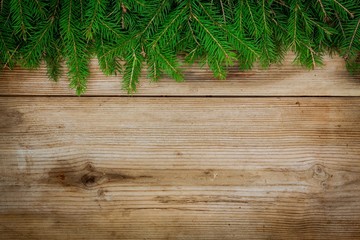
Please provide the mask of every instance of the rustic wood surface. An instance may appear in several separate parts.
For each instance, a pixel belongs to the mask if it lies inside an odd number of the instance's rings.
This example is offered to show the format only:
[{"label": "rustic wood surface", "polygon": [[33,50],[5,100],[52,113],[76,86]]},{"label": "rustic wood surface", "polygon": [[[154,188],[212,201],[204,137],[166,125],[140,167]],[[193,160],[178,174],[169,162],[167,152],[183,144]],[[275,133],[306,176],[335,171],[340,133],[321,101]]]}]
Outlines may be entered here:
[{"label": "rustic wood surface", "polygon": [[[346,74],[339,60],[327,64],[324,69],[311,72],[294,68],[286,74],[287,66],[275,67],[268,73],[255,71],[254,75],[246,76],[244,81],[237,77],[228,81],[204,80],[206,73],[195,73],[189,82],[178,84],[166,80],[151,86],[143,84],[138,97],[126,97],[116,86],[115,80],[94,79],[89,89],[91,97],[74,97],[64,80],[58,85],[50,84],[44,77],[22,70],[0,74],[0,215],[0,239],[190,239],[360,239],[360,96],[360,84],[357,79]],[[158,97],[166,94],[179,97]]]},{"label": "rustic wood surface", "polygon": [[[307,70],[292,63],[294,56],[289,54],[282,65],[275,65],[266,70],[256,67],[251,71],[240,72],[236,67],[230,68],[228,76],[226,80],[217,80],[213,78],[213,74],[206,68],[200,68],[195,65],[191,67],[184,66],[185,82],[178,83],[171,79],[165,77],[158,82],[149,82],[145,70],[142,75],[136,96],[229,96],[360,96],[360,76],[352,76],[346,71],[343,59],[339,57],[325,57],[324,66],[318,67],[314,70]],[[64,76],[56,83],[49,81],[46,72],[46,67],[42,66],[40,69],[31,71],[24,69],[17,68],[13,71],[6,70],[0,73],[0,95],[53,95],[62,96],[67,95],[74,96],[74,90],[69,89],[66,74],[66,69],[64,69]],[[127,93],[121,89],[121,77],[117,76],[105,77],[100,70],[96,60],[92,60],[90,65],[91,73],[88,82],[88,88],[85,96],[127,96]]]}]

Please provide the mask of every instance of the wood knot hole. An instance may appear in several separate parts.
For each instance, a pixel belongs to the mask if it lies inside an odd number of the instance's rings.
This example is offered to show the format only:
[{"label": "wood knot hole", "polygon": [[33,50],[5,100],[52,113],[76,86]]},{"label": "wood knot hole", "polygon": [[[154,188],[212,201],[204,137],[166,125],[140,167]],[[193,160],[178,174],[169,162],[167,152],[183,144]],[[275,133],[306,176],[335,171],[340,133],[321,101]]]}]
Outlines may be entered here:
[{"label": "wood knot hole", "polygon": [[95,186],[99,184],[100,181],[101,183],[102,175],[100,174],[95,172],[91,172],[91,173],[84,174],[81,178],[81,180],[82,184],[86,187],[90,187]]},{"label": "wood knot hole", "polygon": [[320,174],[324,171],[323,170],[319,165],[316,165],[315,168],[315,172],[316,174]]},{"label": "wood knot hole", "polygon": [[329,174],[325,171],[324,166],[317,164],[313,167],[313,176],[315,179],[322,180],[326,180],[329,176]]}]

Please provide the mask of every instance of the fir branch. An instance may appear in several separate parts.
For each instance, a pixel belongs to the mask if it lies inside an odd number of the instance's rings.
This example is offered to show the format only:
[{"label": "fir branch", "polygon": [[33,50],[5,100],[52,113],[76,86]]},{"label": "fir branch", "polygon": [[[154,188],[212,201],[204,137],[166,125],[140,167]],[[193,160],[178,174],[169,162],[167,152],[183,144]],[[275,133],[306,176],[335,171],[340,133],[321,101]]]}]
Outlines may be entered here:
[{"label": "fir branch", "polygon": [[151,80],[151,81],[156,82],[160,79],[162,72],[157,61],[153,61],[152,59],[148,58],[148,62],[147,63],[149,67],[148,66],[149,71],[148,75]]},{"label": "fir branch", "polygon": [[254,33],[252,35],[254,36],[258,36],[258,31],[256,22],[254,18],[254,13],[253,13],[248,0],[245,0],[246,6],[248,10],[248,14],[249,13],[251,22],[254,29]]},{"label": "fir branch", "polygon": [[47,69],[47,74],[51,80],[57,82],[62,73],[62,69],[61,64],[62,66],[62,60],[61,51],[59,45],[59,41],[54,41],[51,45],[47,50],[46,55],[45,53],[44,59],[46,63]]},{"label": "fir branch", "polygon": [[172,78],[179,82],[184,81],[183,76],[178,68],[178,64],[175,55],[172,59],[169,53],[167,56],[165,53],[161,53],[160,51],[156,54],[161,58],[158,60],[162,60],[163,62],[163,66],[161,66],[161,61],[158,61],[158,66],[159,64],[162,70],[163,68],[165,72],[169,74]]},{"label": "fir branch", "polygon": [[[0,21],[0,29],[1,27],[0,34],[0,63],[0,67],[9,67],[11,68],[14,64],[13,57],[16,52],[17,46],[15,50],[16,43],[14,40],[10,30],[10,27],[5,25],[5,21]],[[2,20],[1,17],[0,15],[0,20]]]},{"label": "fir branch", "polygon": [[94,26],[100,13],[99,12],[99,11],[101,7],[101,0],[96,0],[94,1],[90,1],[89,4],[90,7],[88,8],[86,12],[87,20],[85,23],[87,26],[85,32],[86,37],[88,41],[93,38],[93,34],[96,32],[97,28],[95,27]]},{"label": "fir branch", "polygon": [[238,5],[236,5],[236,10],[235,27],[236,29],[243,33],[245,33],[245,30],[243,24],[244,15],[243,12],[244,7],[243,4],[244,1],[239,1]]},{"label": "fir branch", "polygon": [[222,16],[223,16],[224,24],[226,24],[226,17],[224,7],[224,5],[222,1],[223,0],[219,0],[221,8]]},{"label": "fir branch", "polygon": [[12,13],[12,17],[13,25],[16,35],[17,34],[24,40],[26,40],[28,33],[28,29],[30,28],[29,24],[25,21],[24,6],[23,0],[11,0],[10,3],[10,9]]},{"label": "fir branch", "polygon": [[100,36],[96,36],[95,39],[95,47],[99,64],[100,68],[106,76],[107,75],[112,75],[122,71],[121,64],[118,63],[118,62],[115,55],[107,54],[106,53],[108,49],[112,49],[113,48],[115,43],[111,41],[107,40]]},{"label": "fir branch", "polygon": [[209,59],[208,64],[210,68],[213,72],[215,77],[222,80],[226,79],[226,72],[222,64],[216,59]]},{"label": "fir branch", "polygon": [[212,23],[219,27],[221,30],[228,34],[231,38],[235,40],[235,44],[234,44],[238,49],[242,50],[249,51],[256,57],[260,56],[259,55],[257,51],[254,47],[252,47],[250,43],[239,34],[235,34],[234,31],[230,30],[217,22],[212,16],[206,8],[201,4],[200,5],[200,6],[206,15],[211,19]]},{"label": "fir branch", "polygon": [[[122,35],[120,30],[118,29],[117,28],[115,24],[112,24],[108,23],[104,20],[100,19],[99,21],[102,27],[100,31],[101,31],[103,36],[107,39],[114,39],[114,38],[118,40],[123,40],[124,38],[124,36]],[[107,36],[106,34],[107,32]]]},{"label": "fir branch", "polygon": [[335,32],[329,27],[323,25],[319,25],[321,24],[311,19],[308,19],[309,22],[313,24],[312,25],[317,27],[318,29],[322,31],[328,35],[334,34]]},{"label": "fir branch", "polygon": [[81,23],[84,22],[84,18],[83,13],[84,13],[83,0],[76,0],[79,2],[80,8],[80,12],[79,10],[80,14],[80,21]]},{"label": "fir branch", "polygon": [[201,45],[197,39],[194,31],[189,20],[188,19],[187,24],[189,27],[191,37],[194,39],[195,43],[199,46]]},{"label": "fir branch", "polygon": [[[227,64],[232,64],[235,58],[235,54],[231,51],[231,47],[224,37],[216,33],[216,28],[210,24],[207,24],[207,20],[201,16],[199,12],[194,9],[190,14],[191,18],[195,20],[195,25],[197,28],[196,32],[200,35],[198,39],[202,44],[203,48],[207,51],[209,55],[214,56],[221,62],[225,62]],[[207,16],[208,11],[202,4],[200,1],[196,1],[198,5]]]},{"label": "fir branch", "polygon": [[2,57],[2,59],[0,59],[2,62],[8,62],[10,58],[11,54],[11,51],[7,44],[7,41],[5,41],[4,37],[2,32],[0,30],[0,46],[1,52],[4,54],[0,57]]},{"label": "fir branch", "polygon": [[[360,72],[360,44],[360,0],[318,0],[314,1],[292,0],[244,0],[240,1],[230,0],[119,0],[50,0],[46,1],[0,0],[0,67],[11,67],[17,64],[32,68],[37,67],[44,60],[46,64],[49,78],[57,80],[62,70],[60,64],[65,59],[68,69],[68,75],[71,87],[76,89],[77,94],[84,93],[89,72],[88,66],[89,58],[93,55],[97,56],[101,70],[107,75],[123,74],[123,87],[130,93],[135,91],[144,60],[148,66],[150,79],[157,81],[164,73],[177,80],[183,80],[178,55],[185,55],[185,62],[207,64],[217,78],[226,78],[226,65],[232,64],[238,59],[240,69],[249,69],[257,59],[264,68],[281,60],[286,50],[290,49],[296,53],[295,61],[306,67],[312,68],[322,63],[322,56],[326,53],[337,53],[344,57],[349,71]],[[123,71],[122,60],[125,64]]]},{"label": "fir branch", "polygon": [[313,69],[316,67],[316,63],[317,63],[315,59],[315,56],[316,54],[312,48],[304,44],[303,45],[309,50],[311,57],[311,65]]},{"label": "fir branch", "polygon": [[349,11],[344,5],[340,3],[336,0],[332,0],[332,1],[342,8],[344,11],[348,13],[351,18],[354,18],[354,14]]},{"label": "fir branch", "polygon": [[52,43],[56,42],[55,35],[56,30],[58,26],[58,15],[60,8],[60,0],[56,0],[50,4],[50,12],[47,14],[50,16],[44,16],[45,20],[40,21],[36,26],[34,33],[30,36],[28,40],[27,45],[22,48],[23,54],[22,65],[31,68],[35,68],[39,66],[44,53],[47,49],[51,49]]},{"label": "fir branch", "polygon": [[335,15],[338,22],[338,25],[340,28],[342,35],[343,38],[346,38],[345,32],[343,26],[342,22],[337,13],[335,11]]},{"label": "fir branch", "polygon": [[326,9],[325,11],[324,5],[322,1],[323,0],[317,0],[317,1],[319,4],[320,8],[324,15],[324,20],[328,19],[328,15]]},{"label": "fir branch", "polygon": [[141,72],[142,62],[143,60],[141,54],[136,49],[132,49],[129,53],[129,54],[126,58],[126,62],[125,71],[123,77],[123,89],[127,91],[128,93],[132,93],[136,91],[136,87],[138,83],[140,74]]},{"label": "fir branch", "polygon": [[125,24],[124,15],[126,14],[127,10],[124,4],[122,2],[121,6],[123,15],[122,13],[121,18],[121,25],[122,29],[125,29]]},{"label": "fir branch", "polygon": [[199,51],[200,45],[198,45],[187,54],[185,59],[187,63],[194,63],[196,56],[196,54],[197,56]]},{"label": "fir branch", "polygon": [[[109,67],[110,66],[109,59],[108,59],[101,54],[98,54],[98,58],[100,67],[105,74],[107,75],[111,75],[114,71],[114,69]],[[103,38],[99,38],[101,39],[96,42],[100,42],[100,44],[99,48],[103,48],[104,44],[104,40]],[[98,50],[99,53],[102,50]]]},{"label": "fir branch", "polygon": [[[357,22],[356,26],[350,39],[351,39],[348,47],[348,51],[349,53],[353,45],[354,41],[356,37],[357,32],[358,33],[360,22],[360,17]],[[359,41],[359,39],[356,40]]]},{"label": "fir branch", "polygon": [[289,22],[288,27],[289,25],[289,33],[290,40],[289,38],[290,47],[292,47],[294,51],[297,51],[297,47],[299,43],[298,36],[298,7],[296,4],[291,11]]},{"label": "fir branch", "polygon": [[290,9],[289,5],[288,5],[282,0],[274,0],[273,2],[285,7],[289,9]]},{"label": "fir branch", "polygon": [[268,18],[266,13],[269,11],[267,8],[265,1],[266,0],[262,0],[261,8],[261,16],[263,27],[263,31],[261,32],[262,38],[261,36],[262,42],[262,49],[265,54],[266,58],[262,61],[263,63],[263,65],[267,65],[271,63],[274,57],[270,55],[270,51],[271,51],[273,47],[270,36],[272,35],[270,27],[268,25]]},{"label": "fir branch", "polygon": [[230,59],[230,57],[229,53],[216,37],[214,35],[211,31],[209,27],[205,26],[202,22],[197,16],[193,15],[192,17],[195,19],[202,28],[209,36],[217,46],[223,54],[226,59]]},{"label": "fir branch", "polygon": [[155,48],[159,41],[164,39],[163,37],[168,33],[169,29],[173,29],[171,30],[177,29],[179,25],[183,23],[184,15],[186,16],[187,14],[185,13],[189,10],[188,9],[187,7],[183,5],[179,5],[174,11],[174,13],[169,16],[170,21],[167,22],[163,28],[154,38],[151,43],[152,48]]},{"label": "fir branch", "polygon": [[[88,66],[89,58],[85,37],[82,33],[81,24],[82,23],[77,20],[81,19],[82,13],[82,7],[76,6],[75,0],[64,0],[66,7],[62,8],[60,20],[61,32],[64,43],[67,61],[68,69],[69,67],[68,75],[70,79],[70,87],[75,89],[77,94],[79,95],[85,92],[86,88],[86,83],[89,72]],[[78,19],[73,19],[77,17]]]},{"label": "fir branch", "polygon": [[40,0],[34,0],[34,1],[37,6],[37,7],[39,10],[40,15],[45,16],[46,16],[46,13],[44,7],[44,3],[39,1]]},{"label": "fir branch", "polygon": [[146,25],[141,32],[136,35],[136,37],[144,35],[149,29],[153,26],[156,19],[160,19],[161,17],[161,13],[162,13],[167,10],[170,6],[169,5],[169,0],[162,0],[161,4],[160,5],[155,12],[151,18],[147,23]]},{"label": "fir branch", "polygon": [[268,31],[269,27],[268,27],[266,14],[267,10],[265,4],[265,0],[262,0],[261,8],[262,10],[262,18],[264,26],[264,30],[267,31]]},{"label": "fir branch", "polygon": [[49,39],[51,39],[53,24],[53,19],[49,19],[45,25],[40,32],[36,32],[39,34],[34,34],[26,47],[26,52],[23,58],[24,63],[23,65],[30,68],[34,68],[39,66],[42,56],[43,50],[47,47],[49,43]]}]

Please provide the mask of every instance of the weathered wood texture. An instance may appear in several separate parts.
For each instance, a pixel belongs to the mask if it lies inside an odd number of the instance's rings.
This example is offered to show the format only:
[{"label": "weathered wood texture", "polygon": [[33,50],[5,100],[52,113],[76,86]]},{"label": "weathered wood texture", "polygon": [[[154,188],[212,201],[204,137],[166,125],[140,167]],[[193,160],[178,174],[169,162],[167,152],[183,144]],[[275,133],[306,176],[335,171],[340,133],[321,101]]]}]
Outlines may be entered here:
[{"label": "weathered wood texture", "polygon": [[[360,76],[352,76],[346,71],[343,59],[339,57],[325,57],[325,63],[324,67],[309,71],[292,64],[293,59],[293,55],[288,55],[283,65],[273,66],[267,70],[256,68],[251,71],[239,72],[236,67],[231,68],[227,80],[223,81],[214,79],[212,74],[207,68],[201,69],[195,66],[185,69],[185,82],[181,83],[176,83],[173,79],[164,78],[156,83],[150,83],[146,76],[144,72],[138,91],[135,95],[140,96],[181,96],[185,95],[200,96],[206,96],[210,95],[219,96],[360,96]],[[0,73],[0,95],[74,95],[74,91],[69,89],[66,75],[57,83],[49,81],[46,74],[46,69],[44,66],[38,70],[31,71],[17,68],[15,71],[4,71]],[[107,77],[102,74],[98,67],[96,59],[91,62],[91,73],[88,84],[88,89],[86,95],[105,95],[109,96],[126,95],[121,89],[121,81],[120,77]]]},{"label": "weathered wood texture", "polygon": [[[360,239],[360,98],[349,97],[327,98],[300,97],[284,98],[131,98],[103,97],[99,98],[47,97],[1,97],[0,105],[0,239],[232,239]],[[46,88],[39,93],[52,93]],[[328,89],[335,94],[337,89]]]},{"label": "weathered wood texture", "polygon": [[[312,71],[304,70],[291,64],[290,55],[283,66],[274,66],[267,70],[256,69],[243,73],[232,68],[227,81],[214,80],[209,70],[193,67],[186,70],[186,81],[179,84],[170,79],[163,79],[157,84],[142,78],[136,98],[128,97],[120,88],[120,80],[116,77],[104,77],[100,72],[95,61],[91,61],[91,75],[87,94],[80,98],[75,97],[64,76],[58,84],[48,81],[44,68],[32,71],[18,69],[0,72],[0,206],[0,239],[242,239],[360,239],[360,78],[347,73],[340,58],[326,58],[325,66]],[[159,98],[166,95],[187,97]]]}]

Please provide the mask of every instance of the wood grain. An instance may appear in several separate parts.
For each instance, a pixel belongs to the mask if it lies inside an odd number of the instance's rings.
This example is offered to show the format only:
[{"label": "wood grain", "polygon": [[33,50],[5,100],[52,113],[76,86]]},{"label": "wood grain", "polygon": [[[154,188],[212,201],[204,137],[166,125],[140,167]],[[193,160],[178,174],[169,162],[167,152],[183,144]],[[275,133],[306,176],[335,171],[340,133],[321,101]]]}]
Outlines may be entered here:
[{"label": "wood grain", "polygon": [[360,99],[351,97],[323,98],[123,98],[18,97],[1,97],[0,105],[0,239],[360,239]]},{"label": "wood grain", "polygon": [[[150,83],[146,76],[145,71],[142,75],[136,96],[253,96],[360,96],[360,76],[351,76],[346,70],[343,59],[339,57],[325,57],[323,67],[319,67],[312,71],[307,70],[295,65],[292,63],[294,56],[289,54],[282,65],[275,65],[266,70],[255,67],[254,70],[242,72],[235,67],[229,69],[228,79],[224,81],[214,79],[212,73],[206,68],[202,69],[196,66],[184,66],[185,82],[181,83],[177,83],[173,80],[165,77],[156,83]],[[69,89],[66,74],[60,79],[59,83],[55,83],[48,80],[45,66],[41,66],[40,69],[31,71],[24,69],[17,68],[13,71],[5,70],[0,73],[0,95],[26,95],[30,96],[37,95],[48,95],[57,96],[61,95],[74,96],[74,91]],[[91,73],[89,78],[87,91],[85,95],[90,96],[119,96],[128,95],[121,88],[121,77],[106,77],[100,71],[96,60],[92,60],[90,64]]]}]

